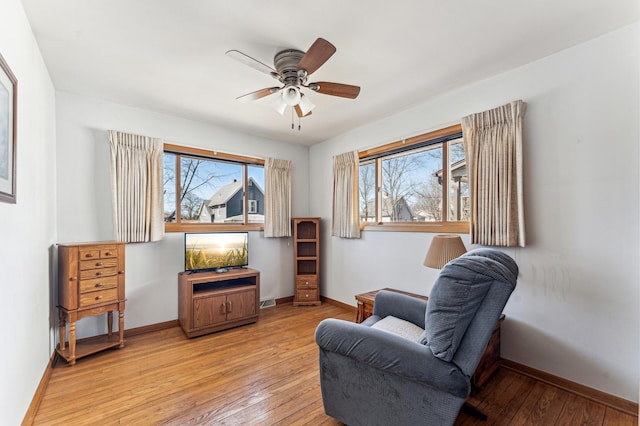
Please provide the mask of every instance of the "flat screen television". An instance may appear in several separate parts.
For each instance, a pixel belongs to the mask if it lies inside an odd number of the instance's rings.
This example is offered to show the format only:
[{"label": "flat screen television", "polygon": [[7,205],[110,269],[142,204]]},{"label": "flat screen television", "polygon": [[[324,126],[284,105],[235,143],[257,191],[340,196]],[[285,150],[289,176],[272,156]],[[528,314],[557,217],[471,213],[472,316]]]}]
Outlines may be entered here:
[{"label": "flat screen television", "polygon": [[208,271],[213,270],[222,271],[232,268],[244,267],[248,265],[248,232],[209,232],[205,233],[184,233],[185,272],[193,272]]}]

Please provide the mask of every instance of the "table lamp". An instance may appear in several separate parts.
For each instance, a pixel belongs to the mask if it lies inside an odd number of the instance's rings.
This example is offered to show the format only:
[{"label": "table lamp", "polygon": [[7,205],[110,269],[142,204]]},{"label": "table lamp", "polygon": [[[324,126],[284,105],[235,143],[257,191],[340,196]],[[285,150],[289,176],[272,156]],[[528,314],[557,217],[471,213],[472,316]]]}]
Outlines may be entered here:
[{"label": "table lamp", "polygon": [[441,269],[449,261],[458,257],[465,253],[466,249],[459,235],[443,234],[435,235],[432,240],[424,261],[424,265],[431,268]]}]

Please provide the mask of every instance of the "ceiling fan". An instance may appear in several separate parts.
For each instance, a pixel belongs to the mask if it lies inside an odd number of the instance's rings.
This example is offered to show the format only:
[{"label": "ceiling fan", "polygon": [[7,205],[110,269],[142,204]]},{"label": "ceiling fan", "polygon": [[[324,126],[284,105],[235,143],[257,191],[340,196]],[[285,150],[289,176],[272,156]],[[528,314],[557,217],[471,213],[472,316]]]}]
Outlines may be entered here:
[{"label": "ceiling fan", "polygon": [[288,49],[278,52],[274,58],[274,65],[275,69],[237,50],[228,50],[226,55],[239,61],[278,80],[284,86],[264,88],[235,98],[242,102],[252,101],[277,93],[273,106],[282,116],[288,106],[293,107],[299,117],[309,116],[315,106],[301,90],[305,88],[323,94],[355,99],[360,91],[360,87],[346,84],[327,82],[308,82],[308,77],[325,63],[336,51],[335,46],[322,38],[318,38],[311,46],[306,53],[295,49]]}]

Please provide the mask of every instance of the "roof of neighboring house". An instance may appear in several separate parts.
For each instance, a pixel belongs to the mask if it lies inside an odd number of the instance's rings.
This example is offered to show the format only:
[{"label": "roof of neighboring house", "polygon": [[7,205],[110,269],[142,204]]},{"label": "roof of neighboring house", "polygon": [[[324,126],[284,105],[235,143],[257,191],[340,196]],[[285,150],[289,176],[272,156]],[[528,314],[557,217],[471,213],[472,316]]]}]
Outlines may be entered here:
[{"label": "roof of neighboring house", "polygon": [[[466,164],[466,160],[464,159],[456,162],[451,165],[451,174],[455,177],[461,177],[463,182],[466,182],[468,178],[467,175]],[[433,175],[440,178],[442,177],[443,170],[441,169],[436,172]]]},{"label": "roof of neighboring house", "polygon": [[201,216],[204,210],[206,209],[207,212],[210,216],[212,212],[209,206],[208,207],[208,202],[207,200],[203,200],[201,203],[197,213],[197,216]]},{"label": "roof of neighboring house", "polygon": [[241,181],[233,179],[235,180],[228,184],[221,187],[210,199],[207,206],[214,206],[224,204],[236,194],[243,186]]},{"label": "roof of neighboring house", "polygon": [[[223,186],[211,197],[207,203],[207,206],[211,207],[217,205],[224,204],[235,195],[238,191],[242,190],[243,186],[241,181],[233,179],[235,180],[228,184]],[[261,193],[265,193],[264,192],[261,187],[254,179],[250,177],[249,180],[249,184],[253,184]]]}]

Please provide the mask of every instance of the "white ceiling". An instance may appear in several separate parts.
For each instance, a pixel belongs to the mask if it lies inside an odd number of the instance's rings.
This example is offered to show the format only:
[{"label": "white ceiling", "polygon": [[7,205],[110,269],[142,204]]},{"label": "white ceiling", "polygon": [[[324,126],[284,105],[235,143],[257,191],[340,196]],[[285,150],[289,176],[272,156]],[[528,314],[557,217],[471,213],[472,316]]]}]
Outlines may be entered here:
[{"label": "white ceiling", "polygon": [[[438,95],[541,58],[638,20],[638,0],[376,0],[364,1],[330,0],[311,2],[272,0],[89,0],[22,0],[56,90],[93,97],[195,120],[212,123],[268,138],[310,145],[410,107]],[[337,51],[309,80],[361,85],[361,95],[354,100],[313,93],[308,95],[316,105],[312,115],[301,120],[302,131],[291,130],[291,115],[280,116],[270,106],[270,96],[251,103],[239,103],[235,97],[278,83],[271,78],[224,55],[227,50],[237,49],[271,66],[275,54],[286,47],[305,50],[320,36],[335,44]]]}]

